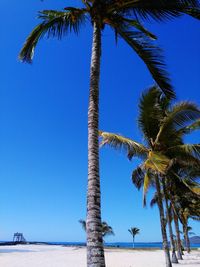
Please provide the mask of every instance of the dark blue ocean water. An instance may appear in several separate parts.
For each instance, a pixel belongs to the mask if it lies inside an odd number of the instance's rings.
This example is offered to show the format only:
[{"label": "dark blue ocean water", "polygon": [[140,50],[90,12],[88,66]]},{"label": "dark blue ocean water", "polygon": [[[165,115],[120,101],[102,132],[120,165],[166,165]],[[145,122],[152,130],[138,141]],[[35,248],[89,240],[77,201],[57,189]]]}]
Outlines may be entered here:
[{"label": "dark blue ocean water", "polygon": [[[158,248],[162,249],[162,243],[160,242],[143,242],[145,243],[140,242],[136,242],[135,244],[135,248]],[[132,243],[126,242],[116,242],[112,243],[105,243],[105,246],[112,247],[128,248],[132,248]],[[82,242],[50,242],[48,243],[58,245],[75,246],[73,245],[81,246],[85,246],[86,244]],[[191,244],[191,247],[194,248],[200,248],[200,244]]]}]

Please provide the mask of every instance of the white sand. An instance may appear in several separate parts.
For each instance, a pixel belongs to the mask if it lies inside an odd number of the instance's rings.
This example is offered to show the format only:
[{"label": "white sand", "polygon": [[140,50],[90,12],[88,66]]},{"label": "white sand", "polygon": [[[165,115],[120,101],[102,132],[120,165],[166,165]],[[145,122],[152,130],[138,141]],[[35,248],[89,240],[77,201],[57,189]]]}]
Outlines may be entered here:
[{"label": "white sand", "polygon": [[[20,245],[16,246],[10,246],[0,247],[0,266],[5,267],[86,267],[86,248],[72,247],[53,246],[43,245]],[[105,249],[106,265],[108,267],[165,267],[164,255],[161,250],[145,250],[111,249]],[[200,267],[200,250],[195,250],[189,255],[185,253],[184,260],[179,262],[181,263],[178,266],[182,265],[182,267]],[[173,266],[177,266],[176,264]]]}]

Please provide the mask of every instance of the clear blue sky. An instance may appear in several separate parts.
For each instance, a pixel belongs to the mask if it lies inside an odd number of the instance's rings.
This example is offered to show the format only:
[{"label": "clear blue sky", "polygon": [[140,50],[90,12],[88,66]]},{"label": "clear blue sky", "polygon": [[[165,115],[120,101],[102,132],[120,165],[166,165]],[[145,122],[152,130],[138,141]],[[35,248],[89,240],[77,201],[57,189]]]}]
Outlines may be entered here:
[{"label": "clear blue sky", "polygon": [[[0,5],[1,12],[0,33],[1,37],[0,48],[0,78],[0,203],[0,240],[10,240],[14,232],[22,231],[28,240],[55,241],[85,241],[85,234],[77,221],[81,218],[85,218],[86,210],[87,160],[87,113],[90,57],[91,51],[91,28],[89,24],[81,31],[80,36],[70,35],[61,41],[53,40],[42,40],[39,44],[35,54],[34,64],[30,65],[20,63],[17,58],[18,53],[27,35],[38,22],[36,16],[38,10],[61,8],[80,1],[49,0],[41,1],[37,0],[33,1],[1,0]],[[145,66],[125,43],[120,40],[116,48],[114,37],[111,31],[105,30],[103,34],[103,43],[100,106],[100,128],[107,131],[117,132],[140,141],[141,137],[136,125],[138,99],[143,89],[149,87],[153,82]],[[142,193],[135,190],[131,183],[131,171],[137,164],[136,160],[130,163],[124,155],[105,147],[100,153],[101,159],[102,206],[102,216],[114,229],[116,237],[110,237],[107,241],[131,241],[131,237],[127,230],[130,226],[136,226],[141,229],[141,233],[136,241],[161,241],[160,229],[157,208],[142,208]],[[150,24],[149,28],[159,36],[159,43],[165,51],[166,60],[179,99],[194,100],[200,105],[200,94],[199,90],[200,78],[199,71],[200,61],[199,45],[200,41],[200,23],[189,17],[185,17],[177,20],[159,25],[155,23]],[[199,223],[191,222],[194,233],[199,234]],[[199,133],[188,141],[199,142]]]}]

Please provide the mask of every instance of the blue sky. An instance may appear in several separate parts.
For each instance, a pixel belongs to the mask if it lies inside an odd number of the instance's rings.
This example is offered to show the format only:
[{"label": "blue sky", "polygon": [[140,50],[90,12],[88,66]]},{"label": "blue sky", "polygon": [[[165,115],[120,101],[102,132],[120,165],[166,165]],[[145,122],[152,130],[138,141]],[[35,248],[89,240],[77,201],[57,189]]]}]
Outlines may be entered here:
[{"label": "blue sky", "polygon": [[[61,8],[80,1],[49,0],[41,1],[14,1],[1,0],[0,7],[3,11],[1,15],[0,32],[1,36],[0,49],[1,58],[0,65],[1,70],[0,89],[0,182],[0,240],[10,240],[14,232],[23,232],[27,240],[56,241],[85,241],[85,234],[77,221],[81,218],[85,218],[86,212],[87,156],[87,117],[89,74],[92,32],[89,24],[83,28],[79,36],[69,35],[61,41],[44,39],[38,44],[33,65],[22,64],[18,61],[17,56],[27,35],[38,22],[36,16],[38,10]],[[100,128],[107,131],[116,132],[135,139],[141,142],[141,135],[137,128],[137,106],[142,90],[148,88],[153,82],[145,66],[125,43],[121,39],[116,47],[112,31],[106,29],[103,34],[100,104]],[[142,230],[136,241],[161,241],[159,221],[157,209],[148,207],[143,210],[141,192],[137,192],[131,183],[131,172],[139,161],[128,162],[125,155],[105,147],[100,153],[102,193],[102,216],[113,228],[116,235],[107,241],[132,241],[127,229],[134,225]],[[159,25],[154,22],[147,26],[159,36],[158,44],[165,50],[166,61],[177,92],[178,99],[192,100],[200,104],[199,86],[200,82],[199,69],[200,55],[199,51],[200,31],[199,21],[186,17]],[[199,234],[199,223],[191,222],[194,233]],[[199,143],[199,134],[195,133],[188,141]]]}]

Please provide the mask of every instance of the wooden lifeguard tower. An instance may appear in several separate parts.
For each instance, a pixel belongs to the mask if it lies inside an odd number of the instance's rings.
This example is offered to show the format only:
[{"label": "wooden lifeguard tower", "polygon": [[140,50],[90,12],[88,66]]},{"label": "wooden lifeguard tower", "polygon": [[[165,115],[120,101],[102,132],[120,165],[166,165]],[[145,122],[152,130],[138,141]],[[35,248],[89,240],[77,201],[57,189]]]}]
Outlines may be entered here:
[{"label": "wooden lifeguard tower", "polygon": [[26,239],[24,238],[23,233],[17,233],[19,232],[15,233],[14,232],[13,241],[13,242],[18,243],[26,243]]}]

